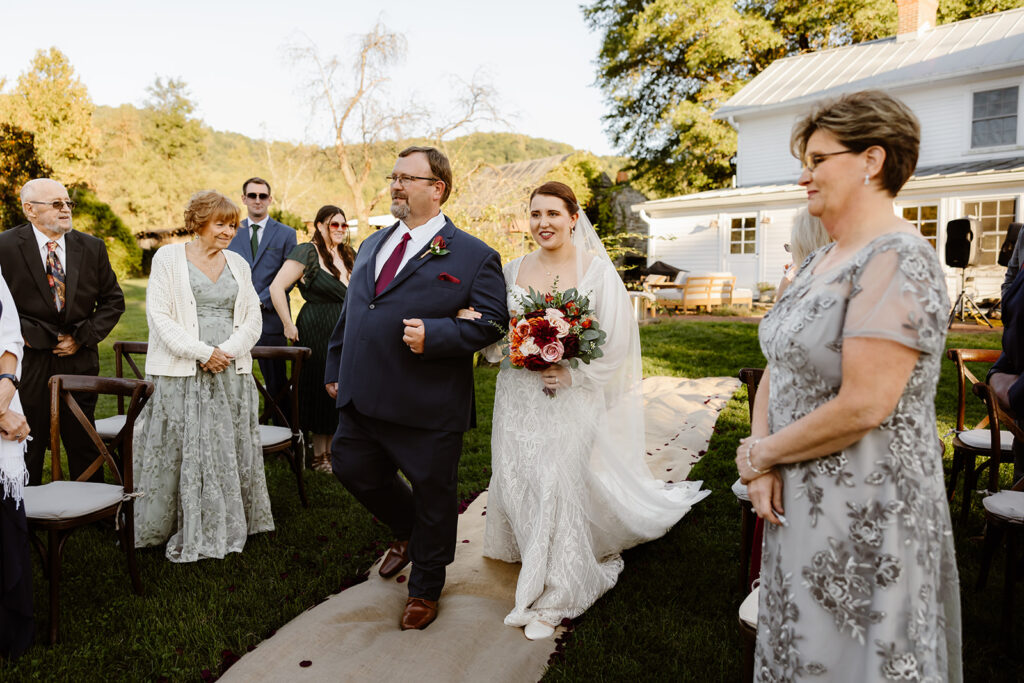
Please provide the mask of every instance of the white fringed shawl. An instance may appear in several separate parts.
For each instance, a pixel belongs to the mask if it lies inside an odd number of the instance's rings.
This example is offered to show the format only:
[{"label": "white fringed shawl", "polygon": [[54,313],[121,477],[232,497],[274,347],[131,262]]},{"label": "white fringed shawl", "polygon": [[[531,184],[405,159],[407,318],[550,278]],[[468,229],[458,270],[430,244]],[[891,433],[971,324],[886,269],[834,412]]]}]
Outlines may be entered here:
[{"label": "white fringed shawl", "polygon": [[[28,473],[24,460],[24,455],[27,448],[27,440],[21,443],[14,441],[0,438],[0,480],[3,498],[12,497],[20,505],[24,488],[28,482]],[[0,271],[0,355],[9,352],[15,355],[17,359],[16,375],[21,377],[21,364],[23,353],[23,341],[17,309],[8,287]],[[19,396],[16,392],[7,410],[23,413]]]}]

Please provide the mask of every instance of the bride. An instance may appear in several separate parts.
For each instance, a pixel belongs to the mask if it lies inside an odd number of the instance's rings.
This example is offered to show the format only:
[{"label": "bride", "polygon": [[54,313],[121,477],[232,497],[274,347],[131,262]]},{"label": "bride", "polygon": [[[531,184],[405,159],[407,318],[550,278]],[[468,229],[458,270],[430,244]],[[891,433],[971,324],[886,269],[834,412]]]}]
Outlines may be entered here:
[{"label": "bride", "polygon": [[[561,182],[548,182],[535,189],[530,198],[530,229],[539,249],[504,266],[510,316],[521,312],[518,297],[532,288],[542,293],[575,288],[590,298],[601,328],[608,333],[601,358],[573,369],[562,363],[541,372],[505,367],[499,373],[496,387],[492,437],[492,473],[487,509],[484,556],[521,564],[513,611],[504,619],[507,626],[524,627],[527,639],[549,638],[563,618],[576,618],[613,586],[624,566],[619,551],[661,536],[708,492],[699,490],[701,481],[669,485],[653,478],[644,460],[645,451],[639,335],[627,292],[592,226],[583,214],[571,189]],[[543,392],[545,387],[556,392],[552,399]]]}]

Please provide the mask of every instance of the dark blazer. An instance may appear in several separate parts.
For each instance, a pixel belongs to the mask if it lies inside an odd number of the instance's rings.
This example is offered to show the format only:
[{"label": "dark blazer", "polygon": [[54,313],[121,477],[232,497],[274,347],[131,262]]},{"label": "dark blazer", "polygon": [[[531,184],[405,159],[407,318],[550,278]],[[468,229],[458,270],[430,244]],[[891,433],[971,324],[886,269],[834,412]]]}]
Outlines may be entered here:
[{"label": "dark blazer", "polygon": [[98,363],[97,344],[109,334],[125,310],[124,296],[110,265],[104,242],[96,237],[73,230],[65,235],[66,262],[64,266],[66,274],[65,307],[59,314],[56,309],[32,227],[27,223],[0,233],[0,265],[18,309],[23,337],[28,345],[36,350],[51,349],[57,344],[57,333],[69,333],[81,347],[76,355],[93,365]]},{"label": "dark blazer", "polygon": [[[341,408],[350,403],[364,415],[408,426],[443,431],[466,431],[475,421],[473,354],[498,339],[508,319],[504,278],[498,253],[479,239],[459,230],[448,219],[439,233],[447,243],[448,255],[432,255],[427,246],[414,255],[379,296],[375,294],[375,265],[378,251],[399,224],[373,234],[363,242],[356,258],[341,316],[329,343],[324,383],[338,382],[337,406]],[[422,318],[425,330],[424,354],[413,354],[403,341],[404,319]],[[472,307],[483,316],[478,320],[456,319],[457,310]]]},{"label": "dark blazer", "polygon": [[242,256],[250,266],[252,273],[252,281],[260,299],[263,315],[263,334],[283,334],[283,324],[274,310],[269,291],[269,287],[297,242],[296,230],[269,217],[254,259],[251,250],[251,235],[248,218],[243,221],[228,248]]},{"label": "dark blazer", "polygon": [[1002,346],[1002,355],[990,369],[985,381],[995,373],[1002,373],[1020,376],[1009,389],[1009,399],[1013,412],[1019,419],[1024,418],[1024,270],[1021,270],[1003,294],[1003,306],[1002,321],[1003,325]]}]

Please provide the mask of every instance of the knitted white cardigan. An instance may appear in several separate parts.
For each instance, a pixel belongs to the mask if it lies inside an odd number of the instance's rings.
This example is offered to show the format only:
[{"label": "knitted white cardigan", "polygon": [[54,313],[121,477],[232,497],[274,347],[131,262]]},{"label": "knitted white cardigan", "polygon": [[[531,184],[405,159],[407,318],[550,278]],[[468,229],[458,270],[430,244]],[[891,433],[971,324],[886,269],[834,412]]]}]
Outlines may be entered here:
[{"label": "knitted white cardigan", "polygon": [[[149,344],[145,369],[147,375],[180,376],[193,376],[196,371],[196,362],[206,362],[212,355],[214,347],[200,340],[196,302],[191,288],[184,244],[172,244],[159,248],[153,258],[146,298],[146,311],[149,328]],[[222,351],[233,356],[237,373],[251,373],[252,361],[250,351],[261,335],[262,325],[259,298],[252,284],[249,266],[241,256],[229,250],[223,250],[227,264],[239,288],[234,307],[233,331],[229,338],[217,344]]]}]

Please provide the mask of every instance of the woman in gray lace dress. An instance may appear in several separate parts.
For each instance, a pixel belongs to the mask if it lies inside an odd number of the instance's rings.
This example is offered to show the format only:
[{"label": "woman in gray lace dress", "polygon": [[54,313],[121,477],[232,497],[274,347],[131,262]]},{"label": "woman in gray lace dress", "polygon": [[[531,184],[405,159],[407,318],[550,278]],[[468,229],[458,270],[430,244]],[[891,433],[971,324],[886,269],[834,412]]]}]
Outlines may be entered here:
[{"label": "woman in gray lace dress", "polygon": [[166,545],[166,556],[177,563],[207,558],[220,558],[243,549],[248,534],[274,529],[258,431],[258,392],[252,379],[251,349],[260,336],[262,322],[258,297],[251,283],[249,268],[242,257],[226,249],[237,229],[238,209],[229,199],[211,190],[194,194],[185,211],[186,226],[196,237],[191,243],[163,246],[155,254],[147,290],[147,318],[150,333],[145,375],[157,388],[137,421],[133,443],[137,488],[144,493],[135,506],[136,546]]},{"label": "woman in gray lace dress", "polygon": [[962,679],[958,581],[934,405],[944,343],[948,300],[943,273],[934,249],[909,224],[894,216],[893,198],[917,165],[919,122],[904,104],[879,91],[850,94],[818,106],[794,128],[792,147],[804,164],[799,183],[807,189],[810,214],[820,217],[835,242],[808,256],[784,295],[760,325],[759,338],[768,363],[754,409],[752,435],[738,447],[736,462],[757,513],[767,521],[764,537],[755,665],[756,681],[876,681],[889,680],[941,681]]}]

